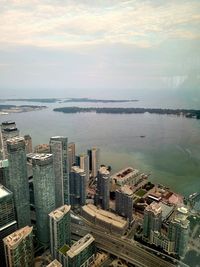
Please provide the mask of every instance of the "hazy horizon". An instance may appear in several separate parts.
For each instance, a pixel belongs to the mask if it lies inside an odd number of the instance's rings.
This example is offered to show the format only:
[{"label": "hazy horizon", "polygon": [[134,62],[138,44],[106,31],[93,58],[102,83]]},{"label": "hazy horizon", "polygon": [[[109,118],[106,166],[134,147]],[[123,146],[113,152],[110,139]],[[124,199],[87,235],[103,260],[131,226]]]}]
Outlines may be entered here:
[{"label": "hazy horizon", "polygon": [[23,0],[1,1],[0,18],[0,97],[71,97],[126,98],[157,98],[158,102],[163,98],[185,102],[196,107],[200,106],[200,94],[199,90],[200,78],[200,2],[196,0],[188,1],[169,1],[155,0],[143,1],[135,0],[83,1],[79,0],[71,1],[48,1],[44,3],[38,0],[27,1]]}]

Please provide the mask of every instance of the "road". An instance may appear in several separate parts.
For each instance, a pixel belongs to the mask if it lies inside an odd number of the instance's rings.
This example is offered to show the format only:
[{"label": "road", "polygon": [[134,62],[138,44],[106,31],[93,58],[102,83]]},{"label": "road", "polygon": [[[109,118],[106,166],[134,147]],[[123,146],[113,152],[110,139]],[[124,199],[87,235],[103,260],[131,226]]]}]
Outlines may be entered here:
[{"label": "road", "polygon": [[87,225],[81,225],[72,223],[71,227],[72,233],[79,236],[83,236],[89,232],[94,236],[97,247],[111,254],[139,267],[174,267],[175,265],[162,259],[140,247],[135,244],[129,240],[125,239],[125,238],[104,232],[102,227],[101,229],[97,226],[88,222]]}]

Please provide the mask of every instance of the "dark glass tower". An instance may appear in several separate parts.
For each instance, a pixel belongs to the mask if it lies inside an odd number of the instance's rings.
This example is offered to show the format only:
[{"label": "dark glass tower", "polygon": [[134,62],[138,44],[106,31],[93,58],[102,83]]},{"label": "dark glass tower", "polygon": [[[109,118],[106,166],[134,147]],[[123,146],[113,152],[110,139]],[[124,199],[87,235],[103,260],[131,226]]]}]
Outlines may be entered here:
[{"label": "dark glass tower", "polygon": [[32,156],[33,172],[34,197],[35,201],[36,218],[37,234],[39,242],[45,246],[49,245],[50,236],[49,229],[49,219],[48,215],[51,211],[55,210],[55,177],[53,167],[53,158],[52,154],[36,154]]},{"label": "dark glass tower", "polygon": [[30,207],[29,192],[29,188],[27,174],[27,163],[25,149],[25,141],[23,137],[17,137],[7,140],[7,146],[9,165],[9,174],[8,179],[5,185],[13,192],[17,218],[18,226],[20,228],[25,226],[30,225]]},{"label": "dark glass tower", "polygon": [[50,148],[51,152],[53,155],[53,159],[55,178],[55,182],[56,202],[56,207],[60,207],[64,204],[69,204],[69,181],[68,160],[68,141],[67,137],[57,136],[56,137],[52,137],[50,140]]}]

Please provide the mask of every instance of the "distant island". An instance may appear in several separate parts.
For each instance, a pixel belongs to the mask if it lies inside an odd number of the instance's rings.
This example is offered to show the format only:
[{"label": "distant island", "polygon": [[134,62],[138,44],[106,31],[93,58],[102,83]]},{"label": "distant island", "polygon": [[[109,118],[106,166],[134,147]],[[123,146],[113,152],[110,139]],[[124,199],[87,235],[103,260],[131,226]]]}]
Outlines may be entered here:
[{"label": "distant island", "polygon": [[54,98],[15,98],[17,99],[13,98],[11,99],[0,99],[1,102],[8,101],[12,101],[27,102],[34,102],[49,103],[54,103],[60,101],[60,99]]},{"label": "distant island", "polygon": [[13,105],[0,105],[0,115],[6,115],[10,113],[17,113],[33,111],[40,110],[48,107],[45,106],[41,106],[29,105],[19,105],[21,106]]},{"label": "distant island", "polygon": [[0,99],[1,102],[7,101],[11,101],[28,102],[33,102],[48,103],[65,102],[91,102],[98,103],[96,102],[105,103],[118,103],[133,102],[140,101],[135,99],[129,100],[105,99],[98,99],[80,98],[15,98],[17,99],[13,98],[11,99]]},{"label": "distant island", "polygon": [[110,108],[112,107],[107,108],[87,107],[89,108],[77,107],[60,107],[62,108],[58,108],[52,109],[56,112],[71,113],[91,112],[101,113],[116,114],[139,114],[148,113],[152,114],[171,115],[184,116],[188,118],[193,118],[200,119],[200,110],[186,109],[170,109],[150,108]]},{"label": "distant island", "polygon": [[64,101],[65,102],[91,102],[98,103],[96,102],[105,103],[120,103],[131,102],[135,102],[140,101],[135,99],[127,100],[125,100],[121,99],[123,100],[107,99],[98,99],[82,98],[71,98]]}]

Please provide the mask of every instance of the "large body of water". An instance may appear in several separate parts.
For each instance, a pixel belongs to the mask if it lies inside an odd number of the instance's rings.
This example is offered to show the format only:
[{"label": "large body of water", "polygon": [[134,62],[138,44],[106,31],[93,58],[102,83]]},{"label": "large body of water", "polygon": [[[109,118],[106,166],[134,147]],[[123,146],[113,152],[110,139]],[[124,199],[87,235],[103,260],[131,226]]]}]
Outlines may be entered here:
[{"label": "large body of water", "polygon": [[[0,117],[0,122],[7,120],[15,120],[22,135],[29,133],[32,137],[34,146],[40,143],[48,143],[51,136],[56,135],[64,135],[68,137],[69,141],[75,141],[77,148],[77,153],[86,152],[87,149],[93,146],[99,147],[101,151],[101,163],[111,165],[113,172],[118,170],[127,166],[132,166],[138,169],[142,172],[151,173],[150,179],[155,182],[161,183],[170,187],[174,190],[187,196],[189,194],[200,190],[200,120],[191,119],[180,117],[164,115],[142,114],[124,114],[120,115],[108,114],[84,113],[76,114],[66,114],[58,112],[53,112],[53,107],[69,106],[115,106],[144,107],[147,106],[140,102],[126,103],[103,104],[93,103],[59,103],[47,104],[48,108],[43,110],[24,113],[11,114]],[[3,102],[6,104],[36,104],[40,105],[40,103],[10,102]],[[141,138],[140,135],[145,135],[145,138]]]}]

